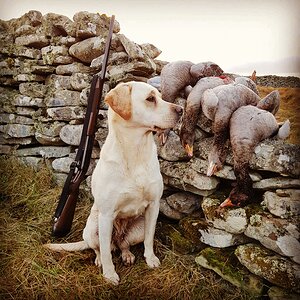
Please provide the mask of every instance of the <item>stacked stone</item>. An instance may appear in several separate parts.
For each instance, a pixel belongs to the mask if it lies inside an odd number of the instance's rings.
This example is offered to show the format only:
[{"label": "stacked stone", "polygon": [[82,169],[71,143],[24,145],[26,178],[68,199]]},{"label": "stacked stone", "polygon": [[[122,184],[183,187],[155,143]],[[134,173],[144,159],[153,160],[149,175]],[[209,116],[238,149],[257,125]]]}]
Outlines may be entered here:
[{"label": "stacked stone", "polygon": [[[25,162],[38,168],[45,160],[53,169],[56,177],[61,183],[69,170],[69,164],[74,159],[76,148],[79,144],[92,76],[101,70],[101,68],[110,19],[105,15],[83,12],[76,13],[72,20],[64,16],[52,13],[44,15],[37,11],[30,11],[20,18],[7,21],[0,21],[0,38],[1,42],[0,51],[0,99],[0,154],[15,154]],[[107,133],[106,116],[106,108],[102,100],[107,91],[119,82],[132,80],[145,81],[161,69],[161,62],[154,59],[160,54],[160,50],[150,44],[139,45],[131,41],[125,36],[119,33],[120,29],[119,23],[115,21],[114,25],[111,52],[109,60],[107,80],[104,85],[103,96],[101,100],[98,127],[100,131],[97,136],[101,147]],[[95,165],[95,160],[99,154],[99,149],[95,148],[91,166]]]},{"label": "stacked stone", "polygon": [[[204,248],[196,258],[196,262],[204,267],[212,269],[224,278],[234,284],[244,288],[256,295],[262,295],[265,291],[265,278],[270,286],[275,285],[269,292],[275,300],[278,295],[284,299],[283,294],[300,293],[300,234],[299,230],[300,204],[300,149],[298,145],[286,144],[275,139],[268,139],[258,145],[250,162],[251,169],[250,173],[257,198],[256,204],[252,204],[242,208],[228,208],[220,210],[219,206],[230,193],[230,183],[234,183],[233,160],[230,149],[224,168],[212,177],[205,176],[208,165],[207,161],[208,155],[212,147],[213,139],[210,135],[211,129],[208,122],[201,116],[197,133],[197,139],[194,145],[196,156],[189,161],[180,145],[179,137],[175,132],[171,133],[167,142],[164,146],[159,148],[159,153],[161,157],[161,169],[166,187],[166,195],[161,202],[161,212],[166,216],[175,220],[179,220],[179,228],[174,228],[181,233],[184,244],[191,243],[190,248],[192,252],[200,248]],[[178,243],[178,232],[174,243]],[[171,240],[174,232],[170,231]]]},{"label": "stacked stone", "polygon": [[[299,224],[300,204],[300,146],[286,144],[272,139],[264,141],[257,146],[250,163],[253,185],[260,203],[242,208],[219,210],[218,206],[230,192],[225,189],[235,180],[232,165],[232,154],[228,155],[224,168],[213,177],[206,177],[207,157],[212,145],[211,123],[201,117],[197,128],[194,148],[195,158],[188,160],[176,131],[171,131],[166,144],[162,147],[158,145],[161,168],[165,185],[165,191],[160,208],[161,214],[180,222],[176,228],[169,224],[166,228],[159,227],[158,233],[186,253],[202,250],[195,260],[202,266],[212,269],[229,281],[248,290],[256,295],[261,295],[265,290],[262,277],[274,286],[269,291],[270,297],[284,299],[286,290],[299,293],[300,261]],[[0,108],[0,153],[17,156],[25,162],[37,168],[45,162],[53,171],[58,183],[63,183],[69,170],[69,166],[76,154],[76,149],[79,144],[92,76],[101,70],[106,36],[110,20],[107,16],[82,12],[75,14],[72,20],[64,16],[51,13],[43,16],[40,12],[30,11],[22,17],[8,21],[0,21]],[[115,21],[111,52],[103,95],[119,82],[133,80],[144,81],[160,72],[164,62],[155,59],[161,52],[151,44],[138,45],[119,33],[119,23]],[[98,158],[100,149],[107,134],[107,110],[102,97],[98,119],[96,139],[98,143],[94,149],[88,175],[92,172]],[[179,246],[178,237],[185,241]]]}]

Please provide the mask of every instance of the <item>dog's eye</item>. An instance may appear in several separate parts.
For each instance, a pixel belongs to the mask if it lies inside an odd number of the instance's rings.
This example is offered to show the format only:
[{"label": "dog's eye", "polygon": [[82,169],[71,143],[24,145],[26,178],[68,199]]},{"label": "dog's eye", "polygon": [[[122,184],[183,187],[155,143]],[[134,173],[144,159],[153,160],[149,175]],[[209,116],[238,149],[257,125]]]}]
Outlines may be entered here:
[{"label": "dog's eye", "polygon": [[146,98],[146,101],[151,102],[156,102],[156,98],[154,96],[150,96]]}]

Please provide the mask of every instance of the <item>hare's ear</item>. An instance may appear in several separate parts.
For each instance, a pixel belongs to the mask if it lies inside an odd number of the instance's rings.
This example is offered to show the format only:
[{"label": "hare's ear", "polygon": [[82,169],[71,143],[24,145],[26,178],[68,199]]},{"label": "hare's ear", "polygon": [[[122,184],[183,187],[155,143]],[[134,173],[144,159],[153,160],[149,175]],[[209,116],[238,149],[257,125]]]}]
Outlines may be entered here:
[{"label": "hare's ear", "polygon": [[112,110],[125,120],[129,120],[131,117],[131,86],[128,84],[120,84],[113,89],[107,94],[105,98],[105,102],[112,108]]}]

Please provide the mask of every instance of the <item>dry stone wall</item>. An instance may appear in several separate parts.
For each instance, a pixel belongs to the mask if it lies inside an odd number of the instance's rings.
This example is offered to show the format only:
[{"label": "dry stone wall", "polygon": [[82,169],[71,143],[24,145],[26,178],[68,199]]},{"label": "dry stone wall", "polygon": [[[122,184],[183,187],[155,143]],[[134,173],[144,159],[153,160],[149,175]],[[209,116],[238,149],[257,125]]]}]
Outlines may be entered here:
[{"label": "dry stone wall", "polygon": [[[257,295],[261,295],[265,289],[263,278],[276,287],[270,289],[270,295],[275,298],[279,293],[300,293],[300,258],[299,225],[300,203],[300,146],[288,144],[272,139],[264,141],[257,146],[251,161],[251,175],[257,199],[256,203],[243,208],[229,209],[220,212],[217,207],[226,197],[235,178],[232,165],[232,154],[228,155],[224,168],[213,177],[206,177],[207,157],[212,145],[211,124],[201,116],[196,130],[195,155],[190,161],[181,146],[177,130],[171,131],[166,144],[158,147],[161,167],[165,185],[165,190],[160,209],[162,215],[179,222],[174,228],[169,224],[167,234],[176,246],[178,235],[186,241],[185,245],[192,245],[189,251],[186,246],[181,248],[186,254],[204,248],[197,257],[196,262],[205,267],[210,268],[234,284],[247,289]],[[4,155],[14,155],[24,162],[38,168],[45,163],[51,169],[58,183],[63,184],[79,144],[92,75],[101,70],[106,36],[110,19],[105,15],[82,12],[75,14],[72,20],[64,16],[51,13],[44,15],[37,11],[30,11],[20,18],[0,22],[0,153]],[[165,62],[156,59],[161,51],[151,44],[137,45],[120,32],[120,24],[115,20],[111,52],[103,96],[119,82],[132,80],[145,81],[159,74]],[[90,175],[99,157],[99,152],[107,134],[107,108],[102,100],[98,118],[96,140],[88,175]],[[223,256],[234,257],[234,264]],[[176,230],[176,241],[172,234],[171,230]],[[87,189],[90,180],[88,176],[86,183]]]}]

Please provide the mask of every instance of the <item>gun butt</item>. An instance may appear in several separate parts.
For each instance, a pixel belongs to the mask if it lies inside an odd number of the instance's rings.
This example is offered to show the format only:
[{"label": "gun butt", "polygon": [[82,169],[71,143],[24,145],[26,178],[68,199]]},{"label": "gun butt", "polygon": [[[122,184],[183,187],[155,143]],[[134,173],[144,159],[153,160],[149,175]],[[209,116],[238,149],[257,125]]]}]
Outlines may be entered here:
[{"label": "gun butt", "polygon": [[56,237],[61,237],[65,236],[71,231],[72,223],[74,216],[76,205],[78,194],[77,192],[76,195],[74,194],[69,195],[67,199],[66,203],[60,215],[55,217],[52,229],[52,235]]}]

